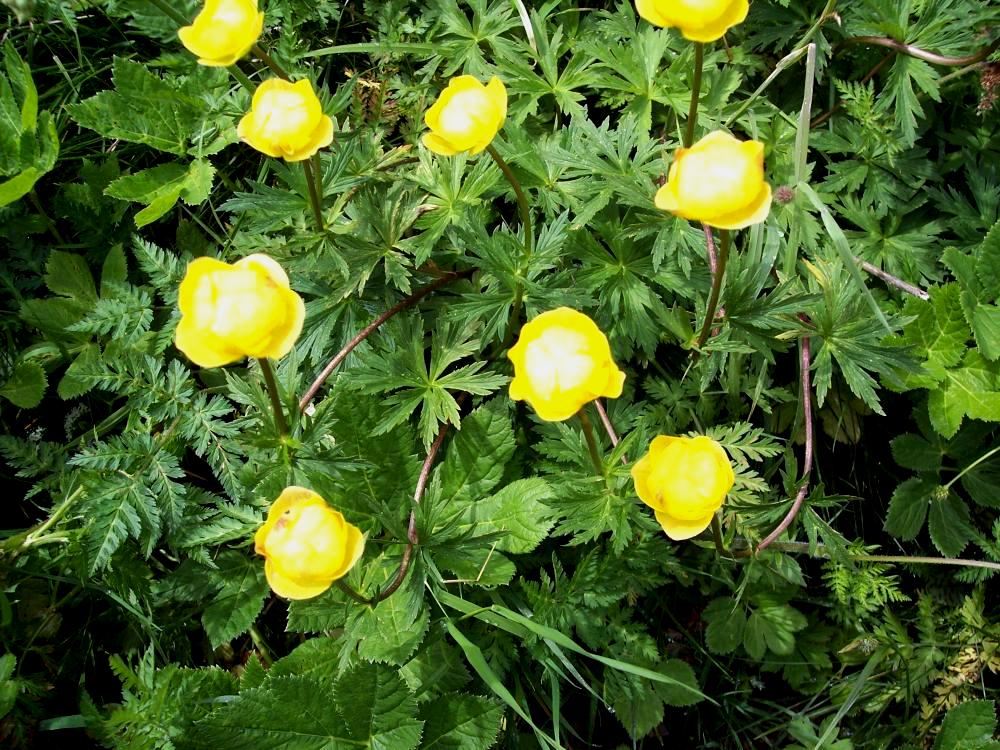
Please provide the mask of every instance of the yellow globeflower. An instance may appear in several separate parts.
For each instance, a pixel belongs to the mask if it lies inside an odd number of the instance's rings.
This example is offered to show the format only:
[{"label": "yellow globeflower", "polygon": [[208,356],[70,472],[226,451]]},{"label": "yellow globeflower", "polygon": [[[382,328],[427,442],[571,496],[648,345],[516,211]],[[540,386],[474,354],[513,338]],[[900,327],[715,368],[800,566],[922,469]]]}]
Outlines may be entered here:
[{"label": "yellow globeflower", "polygon": [[425,123],[431,131],[422,137],[422,143],[429,149],[438,154],[448,156],[467,151],[472,155],[480,153],[489,145],[505,121],[507,106],[507,94],[503,83],[494,75],[486,86],[473,76],[463,75],[451,79],[446,89],[424,115]]},{"label": "yellow globeflower", "polygon": [[635,464],[631,471],[637,494],[642,501],[654,509],[656,518],[670,539],[684,540],[697,535],[710,525],[713,515],[722,505],[726,495],[734,483],[734,475],[728,456],[720,444],[704,435],[692,438],[659,435],[652,441],[648,453]]},{"label": "yellow globeflower", "polygon": [[713,131],[689,148],[678,148],[669,172],[667,183],[656,192],[655,205],[685,219],[701,222],[720,229],[738,229],[764,221],[768,214],[771,201],[771,187],[764,179],[763,144],[757,141],[740,141],[724,131]]},{"label": "yellow globeflower", "polygon": [[175,344],[186,356],[201,367],[218,367],[246,357],[280,358],[289,352],[301,332],[305,314],[304,301],[290,288],[287,275],[276,261],[264,254],[253,254],[233,264],[205,257],[192,260],[180,285],[178,302],[181,315],[175,334]]},{"label": "yellow globeflower", "polygon": [[586,403],[600,397],[616,398],[621,396],[625,375],[614,363],[607,338],[589,317],[573,309],[562,307],[539,315],[523,326],[518,340],[507,354],[514,365],[514,377],[510,385],[510,398],[527,401],[544,421],[561,421],[570,418]]},{"label": "yellow globeflower", "polygon": [[257,12],[257,0],[206,0],[204,7],[191,25],[180,28],[177,33],[183,45],[198,58],[199,63],[206,66],[231,66],[244,56],[256,42],[263,30],[264,12]]},{"label": "yellow globeflower", "polygon": [[685,38],[698,42],[710,42],[721,38],[731,27],[743,22],[747,15],[749,7],[748,0],[636,0],[636,7],[640,16],[654,25],[667,28],[677,27]]},{"label": "yellow globeflower", "polygon": [[254,93],[251,109],[239,122],[237,132],[240,138],[254,148],[270,156],[283,158],[287,161],[303,161],[333,141],[333,123],[331,118],[323,113],[322,106],[308,79],[293,83],[280,79],[269,79],[261,84]]},{"label": "yellow globeflower", "polygon": [[342,514],[328,506],[323,497],[308,489],[292,486],[285,489],[271,507],[265,522],[254,535],[255,552],[265,557],[265,573],[270,587],[280,596],[290,599],[308,599],[323,593],[334,581],[345,576],[364,552],[364,538],[359,529],[345,520]]}]

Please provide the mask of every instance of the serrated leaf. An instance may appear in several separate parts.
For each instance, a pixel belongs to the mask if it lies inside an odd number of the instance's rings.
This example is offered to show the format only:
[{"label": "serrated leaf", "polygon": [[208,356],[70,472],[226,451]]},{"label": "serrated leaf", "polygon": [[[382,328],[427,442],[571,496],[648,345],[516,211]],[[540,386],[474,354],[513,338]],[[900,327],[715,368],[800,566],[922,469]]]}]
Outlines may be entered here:
[{"label": "serrated leaf", "polygon": [[986,304],[980,303],[975,308],[972,315],[971,325],[977,346],[984,357],[988,360],[993,361],[1000,358],[1000,307],[994,304]]},{"label": "serrated leaf", "polygon": [[96,382],[93,376],[99,371],[101,362],[100,347],[94,343],[87,343],[66,370],[57,387],[57,392],[61,399],[67,400],[78,397],[95,388]]},{"label": "serrated leaf", "polygon": [[948,557],[954,557],[960,554],[971,538],[970,517],[968,509],[964,501],[950,492],[947,497],[931,502],[929,508],[928,528],[931,539],[937,549],[944,555]]},{"label": "serrated leaf", "polygon": [[440,502],[445,504],[481,498],[496,486],[514,450],[514,436],[509,414],[504,399],[497,398],[476,409],[462,420],[461,427],[448,445],[444,459],[434,474],[440,481]]},{"label": "serrated leaf", "polygon": [[990,700],[967,700],[948,711],[942,724],[940,732],[933,746],[933,750],[977,750],[993,738],[997,723],[994,702]]},{"label": "serrated leaf", "polygon": [[271,677],[290,676],[305,676],[325,682],[332,682],[339,674],[342,645],[337,638],[327,637],[315,637],[309,639],[294,649],[291,653],[275,662],[269,671]]},{"label": "serrated leaf", "polygon": [[896,488],[891,499],[884,526],[885,530],[895,536],[905,540],[912,540],[918,535],[923,526],[931,498],[937,489],[937,485],[915,477],[906,480]]},{"label": "serrated leaf", "polygon": [[422,705],[420,715],[424,722],[424,736],[421,746],[422,750],[487,750],[495,743],[503,714],[503,705],[494,700],[480,696],[463,694],[450,694],[441,696],[433,701]]},{"label": "serrated leaf", "polygon": [[419,651],[400,669],[399,673],[413,693],[418,702],[427,701],[435,696],[459,690],[471,679],[461,653],[445,640],[439,629],[435,629],[422,645]]},{"label": "serrated leaf", "polygon": [[79,254],[60,251],[52,251],[46,262],[46,272],[44,278],[45,283],[49,290],[55,294],[61,295],[83,303],[95,303],[98,297],[92,274],[84,258]]},{"label": "serrated leaf", "polygon": [[747,619],[743,606],[726,597],[714,599],[705,609],[701,617],[707,622],[705,634],[707,647],[715,653],[720,654],[732,653],[743,641],[747,624]]},{"label": "serrated leaf", "polygon": [[[420,721],[406,717],[408,693],[400,681],[380,676],[354,684],[341,681],[333,691],[331,685],[312,678],[299,676],[271,678],[260,688],[245,691],[196,724],[189,738],[192,746],[209,750],[289,750],[356,750],[359,746],[392,750],[409,750],[419,743]],[[349,723],[342,714],[346,706],[356,711]],[[397,732],[381,731],[388,720],[397,726]],[[385,707],[391,711],[382,720],[376,711]],[[392,741],[385,744],[372,742],[377,736]],[[395,695],[385,696],[388,687],[395,691]]]},{"label": "serrated leaf", "polygon": [[1000,421],[1000,388],[995,365],[988,362],[974,349],[968,349],[960,367],[943,371],[942,383],[929,394],[928,409],[932,425],[937,432],[948,439],[954,436],[966,416],[987,421]]},{"label": "serrated leaf", "polygon": [[919,435],[908,433],[895,437],[890,444],[894,460],[901,466],[916,471],[937,471],[941,468],[942,452]]},{"label": "serrated leaf", "polygon": [[547,481],[539,477],[514,481],[489,498],[469,502],[457,527],[458,532],[468,531],[480,535],[498,533],[497,549],[511,553],[521,553],[530,552],[545,538],[555,522],[556,512],[542,501],[552,497],[552,491]]},{"label": "serrated leaf", "polygon": [[16,406],[27,409],[36,407],[41,401],[47,386],[47,377],[45,371],[36,361],[21,361],[15,367],[13,372],[7,381],[0,389],[0,394]]},{"label": "serrated leaf", "polygon": [[135,217],[136,225],[140,228],[162,217],[181,199],[189,205],[197,205],[208,198],[216,169],[207,161],[197,159],[188,164],[172,162],[120,177],[105,188],[105,194],[113,198],[146,204],[146,208],[138,212]]},{"label": "serrated leaf", "polygon": [[[654,683],[654,689],[659,696],[667,705],[679,707],[693,705],[703,700],[703,696],[698,694],[699,687],[694,671],[690,665],[679,659],[669,659],[658,665],[657,670],[681,684]],[[686,689],[680,685],[686,686],[691,689]]]},{"label": "serrated leaf", "polygon": [[334,693],[334,701],[348,729],[349,737],[375,750],[409,750],[419,745],[424,723],[416,718],[417,708],[415,699],[394,669],[380,664],[368,664],[362,663],[345,672],[337,681]]},{"label": "serrated leaf", "polygon": [[217,648],[248,630],[262,609],[269,592],[262,561],[235,552],[220,556],[219,563],[224,584],[202,613],[202,623],[213,648]]}]

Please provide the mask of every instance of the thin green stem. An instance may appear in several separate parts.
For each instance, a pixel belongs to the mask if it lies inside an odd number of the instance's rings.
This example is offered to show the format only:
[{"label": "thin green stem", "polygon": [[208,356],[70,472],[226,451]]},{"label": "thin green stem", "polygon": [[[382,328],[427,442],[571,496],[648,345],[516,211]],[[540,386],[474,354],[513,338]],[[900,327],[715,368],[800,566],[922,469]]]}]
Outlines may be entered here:
[{"label": "thin green stem", "polygon": [[694,61],[691,96],[683,144],[684,148],[690,148],[694,141],[694,134],[696,126],[703,70],[704,44],[700,42],[694,42]]},{"label": "thin green stem", "polygon": [[[904,564],[919,564],[942,565],[981,568],[1000,571],[1000,563],[970,559],[899,555],[895,556],[885,555],[872,555],[864,553],[847,553],[846,557],[852,560],[871,562],[882,562]],[[790,553],[809,553],[814,557],[822,559],[829,559],[834,557],[825,545],[817,544],[811,551],[809,542],[789,542],[773,542],[767,549]],[[745,540],[737,540],[734,544],[734,556],[742,558],[754,556],[756,553]]]},{"label": "thin green stem", "polygon": [[949,489],[963,476],[970,471],[999,452],[1000,452],[1000,446],[995,447],[997,448],[992,449],[961,470],[961,471],[946,484],[944,485],[945,489]]},{"label": "thin green stem", "polygon": [[310,200],[318,230],[321,232],[325,231],[325,226],[322,209],[322,204],[316,181],[310,160],[306,159],[301,162],[305,176]]},{"label": "thin green stem", "polygon": [[699,350],[706,341],[714,321],[719,299],[721,287],[725,272],[730,248],[730,234],[728,230],[720,230],[720,245],[715,273],[713,274],[712,285],[704,322],[694,349]]},{"label": "thin green stem", "polygon": [[534,241],[529,205],[525,194],[520,183],[509,166],[491,143],[486,149],[511,186],[515,194],[524,236],[524,252],[521,263],[516,273],[517,277],[510,320],[508,326],[508,331],[503,345],[507,346],[511,342],[520,317],[523,303],[523,280],[527,274],[531,257],[533,253]]},{"label": "thin green stem", "polygon": [[258,362],[261,368],[265,381],[269,397],[271,401],[277,428],[282,439],[286,438],[289,433],[273,369],[269,360],[265,358],[258,358]]},{"label": "thin green stem", "polygon": [[517,202],[524,235],[524,254],[525,266],[533,252],[533,237],[529,205],[525,194],[518,180],[508,165],[491,143],[485,148],[502,172],[514,191]]},{"label": "thin green stem", "polygon": [[255,44],[251,49],[252,53],[258,57],[262,61],[279,77],[288,81],[289,75],[259,44]]},{"label": "thin green stem", "polygon": [[55,222],[45,210],[38,197],[37,192],[33,189],[28,192],[29,199],[39,214],[46,225],[48,230],[56,241],[61,245],[65,245],[66,243]]},{"label": "thin green stem", "polygon": [[235,64],[228,67],[227,69],[234,79],[242,85],[252,96],[257,88],[254,85],[247,75],[239,68],[237,64]]},{"label": "thin green stem", "polygon": [[719,515],[717,513],[712,516],[711,526],[713,534],[713,539],[718,555],[723,558],[729,558],[730,554],[724,543]]},{"label": "thin green stem", "polygon": [[585,411],[585,407],[578,412],[578,414],[593,464],[599,476],[606,476],[601,456],[595,438],[591,421]]},{"label": "thin green stem", "polygon": [[173,20],[180,26],[185,26],[189,24],[189,21],[172,5],[164,0],[151,0],[152,4],[157,7],[160,11]]}]

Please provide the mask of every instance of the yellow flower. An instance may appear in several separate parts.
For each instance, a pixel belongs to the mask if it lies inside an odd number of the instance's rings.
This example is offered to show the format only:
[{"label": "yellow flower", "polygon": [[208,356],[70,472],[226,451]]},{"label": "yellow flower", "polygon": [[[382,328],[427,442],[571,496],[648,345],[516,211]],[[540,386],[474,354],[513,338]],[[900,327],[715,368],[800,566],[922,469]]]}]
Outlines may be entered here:
[{"label": "yellow flower", "polygon": [[710,42],[721,38],[731,27],[743,22],[747,15],[749,7],[748,0],[636,0],[636,7],[640,16],[651,23],[664,28],[677,27],[685,38],[698,42]]},{"label": "yellow flower", "polygon": [[244,56],[256,42],[263,28],[264,14],[257,11],[257,0],[206,0],[204,7],[191,25],[180,28],[177,33],[183,45],[198,58],[199,63],[206,66],[231,66]]},{"label": "yellow flower", "polygon": [[720,229],[738,229],[764,221],[768,214],[771,201],[771,186],[764,180],[763,157],[764,145],[757,141],[740,141],[724,131],[714,131],[704,137],[688,149],[679,148],[669,171],[667,183],[656,192],[655,205],[685,219],[701,222]]},{"label": "yellow flower", "polygon": [[695,536],[708,527],[715,513],[722,505],[726,495],[734,483],[734,475],[728,456],[720,444],[704,435],[692,438],[659,435],[652,441],[648,453],[635,464],[631,471],[637,494],[642,501],[654,509],[656,518],[670,539],[683,540]]},{"label": "yellow flower", "polygon": [[359,529],[345,520],[342,514],[328,506],[322,497],[309,489],[292,486],[286,488],[272,505],[264,524],[258,529],[254,537],[255,552],[265,557],[265,574],[271,589],[280,596],[290,599],[308,599],[323,593],[334,581],[345,576],[364,552],[364,538]]},{"label": "yellow flower", "polygon": [[503,83],[494,75],[485,87],[473,76],[463,75],[451,79],[447,87],[425,114],[425,123],[431,131],[422,137],[422,144],[435,153],[448,156],[467,151],[473,155],[480,153],[489,145],[505,121],[507,106],[507,94]]},{"label": "yellow flower", "polygon": [[625,375],[614,363],[607,338],[588,316],[570,308],[563,307],[540,314],[523,326],[518,340],[507,355],[514,365],[514,377],[510,385],[510,397],[514,400],[525,400],[534,408],[540,418],[547,421],[561,421],[570,418],[586,403],[600,397],[616,398],[621,396]]},{"label": "yellow flower", "polygon": [[202,257],[191,262],[180,285],[178,302],[181,315],[175,334],[175,344],[186,356],[201,367],[218,367],[246,357],[280,358],[289,352],[301,332],[305,314],[304,301],[290,288],[287,275],[276,261],[263,254],[253,254],[232,265],[212,258]]},{"label": "yellow flower", "polygon": [[261,84],[254,93],[251,109],[239,122],[237,130],[238,136],[254,148],[270,156],[283,158],[287,161],[303,161],[333,141],[333,123],[331,118],[323,113],[321,104],[308,78],[294,83],[279,79],[269,79]]}]

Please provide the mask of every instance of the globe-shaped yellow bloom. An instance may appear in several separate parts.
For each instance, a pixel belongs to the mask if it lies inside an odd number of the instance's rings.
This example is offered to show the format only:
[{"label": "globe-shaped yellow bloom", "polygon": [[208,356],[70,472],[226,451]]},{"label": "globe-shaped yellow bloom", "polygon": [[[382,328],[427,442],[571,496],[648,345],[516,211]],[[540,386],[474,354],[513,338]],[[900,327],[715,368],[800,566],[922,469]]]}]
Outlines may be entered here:
[{"label": "globe-shaped yellow bloom", "polygon": [[489,145],[505,121],[507,106],[507,93],[503,84],[495,75],[485,86],[472,76],[463,75],[451,79],[446,89],[425,114],[425,123],[431,131],[422,137],[422,143],[430,150],[441,155],[449,156],[466,151],[473,155],[480,153]]},{"label": "globe-shaped yellow bloom", "polygon": [[204,7],[191,24],[178,30],[178,35],[183,45],[197,57],[200,64],[213,67],[233,65],[246,54],[256,42],[262,31],[265,13],[257,11],[257,0],[206,0]]},{"label": "globe-shaped yellow bloom", "polygon": [[724,131],[713,131],[689,148],[678,148],[669,172],[667,183],[656,192],[655,205],[685,219],[701,222],[720,229],[739,229],[764,221],[768,214],[771,202],[771,187],[764,179],[763,155],[764,145],[757,141],[740,141]]},{"label": "globe-shaped yellow bloom", "polygon": [[749,9],[748,0],[635,0],[637,10],[640,16],[654,25],[666,28],[677,27],[685,38],[698,42],[710,42],[719,39],[732,27],[744,21]]},{"label": "globe-shaped yellow bloom", "polygon": [[261,84],[254,93],[251,109],[240,121],[237,128],[238,136],[252,147],[272,157],[279,157],[291,162],[305,160],[333,141],[333,123],[331,118],[323,113],[321,102],[313,91],[311,82],[307,79],[293,83],[280,79],[269,79]]},{"label": "globe-shaped yellow bloom", "polygon": [[306,488],[292,486],[285,489],[270,508],[265,522],[255,533],[255,552],[265,557],[265,575],[272,590],[280,596],[290,599],[308,599],[323,593],[334,581],[345,576],[361,556],[364,549],[364,537],[358,528],[346,521],[340,512],[331,508],[320,495]]},{"label": "globe-shaped yellow bloom", "polygon": [[600,397],[618,398],[622,392],[625,375],[614,363],[607,338],[589,317],[573,309],[562,307],[539,315],[523,326],[518,340],[507,354],[514,366],[514,375],[509,392],[512,400],[525,400],[532,406],[540,418],[547,421],[561,421],[572,417],[586,403]]},{"label": "globe-shaped yellow bloom", "polygon": [[218,367],[247,357],[280,358],[289,352],[301,332],[305,314],[304,301],[290,288],[287,275],[276,261],[264,254],[253,254],[233,264],[206,257],[196,259],[190,263],[180,285],[178,302],[181,315],[175,334],[175,344],[186,356],[201,367]]},{"label": "globe-shaped yellow bloom", "polygon": [[734,473],[727,454],[720,444],[706,436],[680,437],[659,435],[652,441],[648,453],[635,464],[631,471],[637,494],[642,501],[654,509],[656,518],[670,539],[685,540],[697,535],[709,526],[715,513],[722,505],[726,495],[734,483]]}]

